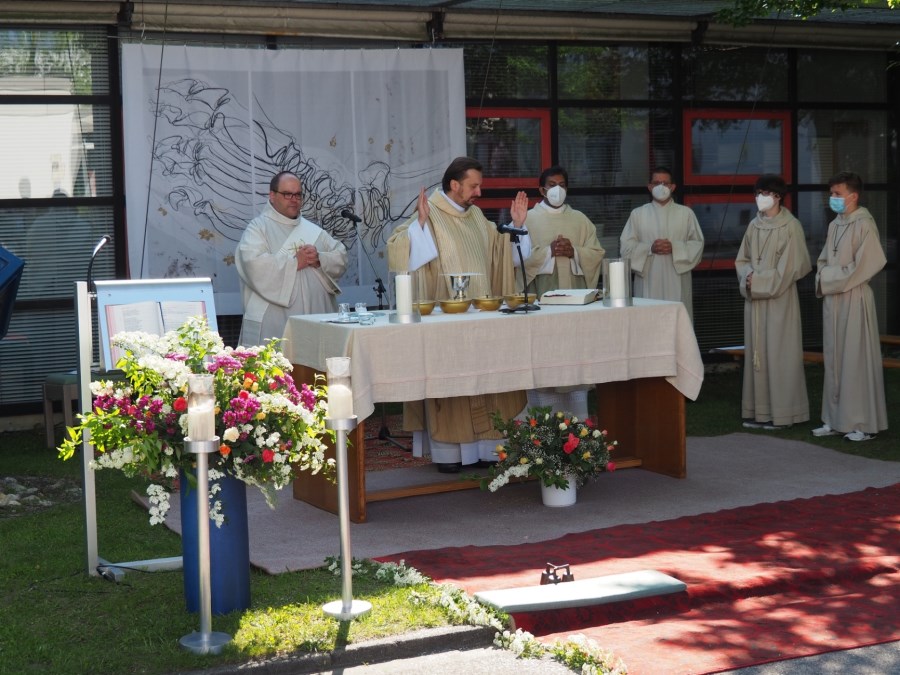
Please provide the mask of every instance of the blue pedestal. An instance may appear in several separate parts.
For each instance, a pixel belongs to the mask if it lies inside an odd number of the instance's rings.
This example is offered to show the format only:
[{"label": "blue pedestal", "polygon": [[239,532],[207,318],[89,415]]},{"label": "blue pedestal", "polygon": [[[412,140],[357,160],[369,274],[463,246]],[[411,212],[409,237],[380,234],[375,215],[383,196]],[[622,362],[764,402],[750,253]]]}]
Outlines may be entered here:
[{"label": "blue pedestal", "polygon": [[[211,612],[220,615],[250,608],[250,574],[246,484],[232,477],[226,477],[217,482],[223,487],[216,497],[222,504],[225,521],[219,529],[211,519],[209,528],[210,558]],[[180,486],[184,590],[187,612],[199,612],[199,574],[197,506],[197,493],[182,471]]]}]

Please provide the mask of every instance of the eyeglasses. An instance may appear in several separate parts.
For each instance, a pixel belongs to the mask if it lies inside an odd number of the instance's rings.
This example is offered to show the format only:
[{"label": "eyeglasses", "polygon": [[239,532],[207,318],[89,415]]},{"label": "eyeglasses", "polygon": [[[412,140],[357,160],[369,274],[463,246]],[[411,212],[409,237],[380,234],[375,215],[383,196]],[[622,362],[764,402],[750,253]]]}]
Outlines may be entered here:
[{"label": "eyeglasses", "polygon": [[276,193],[280,195],[285,199],[290,200],[301,200],[302,192],[287,192],[277,191]]}]

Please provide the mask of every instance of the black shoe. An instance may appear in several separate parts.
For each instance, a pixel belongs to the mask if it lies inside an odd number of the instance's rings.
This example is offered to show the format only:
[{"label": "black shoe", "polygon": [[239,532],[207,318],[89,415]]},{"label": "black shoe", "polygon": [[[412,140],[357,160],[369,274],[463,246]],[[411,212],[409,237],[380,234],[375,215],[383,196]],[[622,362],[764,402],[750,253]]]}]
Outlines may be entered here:
[{"label": "black shoe", "polygon": [[456,463],[436,463],[437,468],[440,473],[453,474],[461,472],[462,464],[459,462]]},{"label": "black shoe", "polygon": [[498,462],[496,461],[484,460],[480,460],[471,466],[475,468],[487,468],[496,467]]}]

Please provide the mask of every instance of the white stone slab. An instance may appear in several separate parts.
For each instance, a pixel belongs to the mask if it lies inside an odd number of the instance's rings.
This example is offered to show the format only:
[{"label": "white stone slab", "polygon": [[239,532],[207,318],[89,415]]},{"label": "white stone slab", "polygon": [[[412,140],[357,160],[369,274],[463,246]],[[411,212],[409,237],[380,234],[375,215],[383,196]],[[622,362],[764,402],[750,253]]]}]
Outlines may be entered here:
[{"label": "white stone slab", "polygon": [[643,570],[569,582],[477,592],[473,597],[480,602],[508,613],[528,611],[536,611],[595,605],[686,591],[685,583],[671,576],[655,570]]}]

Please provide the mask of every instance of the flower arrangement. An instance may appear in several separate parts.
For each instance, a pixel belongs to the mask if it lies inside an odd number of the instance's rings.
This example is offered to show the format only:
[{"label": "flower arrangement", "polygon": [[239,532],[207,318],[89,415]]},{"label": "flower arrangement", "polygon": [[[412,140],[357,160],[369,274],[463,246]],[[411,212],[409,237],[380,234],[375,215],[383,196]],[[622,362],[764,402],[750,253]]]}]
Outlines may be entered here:
[{"label": "flower arrangement", "polygon": [[567,412],[554,412],[548,407],[530,408],[523,419],[505,420],[495,413],[492,418],[494,428],[502,433],[505,441],[496,448],[498,463],[491,468],[490,479],[483,479],[483,485],[493,492],[509,482],[513,478],[537,477],[543,485],[567,488],[572,477],[580,487],[600,472],[615,470],[615,464],[609,458],[618,442],[608,440],[606,431],[599,429],[591,418],[581,420]]},{"label": "flower arrangement", "polygon": [[148,489],[151,525],[163,522],[169,507],[170,486],[181,470],[194,465],[194,455],[184,449],[184,439],[187,433],[187,377],[194,373],[212,373],[215,389],[215,431],[220,440],[218,456],[210,456],[211,517],[220,525],[222,520],[214,481],[227,474],[261,489],[270,506],[274,506],[275,492],[289,484],[297,471],[332,472],[334,462],[325,458],[325,408],[323,387],[318,383],[297,387],[289,373],[291,365],[278,349],[278,340],[269,340],[264,346],[225,348],[220,336],[209,329],[204,318],[190,318],[177,330],[158,336],[140,332],[118,333],[111,341],[126,354],[116,365],[124,372],[124,381],[104,380],[92,382],[93,411],[79,416],[80,424],[68,430],[68,437],[59,448],[59,457],[70,459],[86,437],[95,448],[94,469],[116,468],[129,476],[147,476],[152,482]]}]

